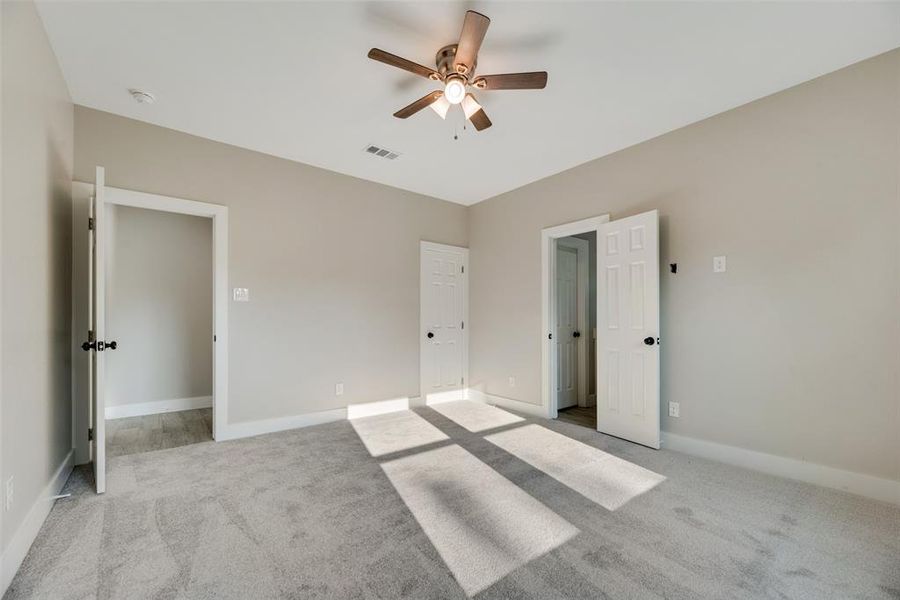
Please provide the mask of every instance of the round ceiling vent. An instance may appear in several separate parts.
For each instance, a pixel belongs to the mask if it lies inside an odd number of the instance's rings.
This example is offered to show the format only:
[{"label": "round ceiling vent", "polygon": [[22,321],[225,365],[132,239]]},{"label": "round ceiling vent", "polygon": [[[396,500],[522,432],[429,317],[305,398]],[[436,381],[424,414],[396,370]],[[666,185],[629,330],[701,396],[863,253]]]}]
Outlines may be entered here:
[{"label": "round ceiling vent", "polygon": [[151,104],[155,102],[155,97],[150,93],[134,89],[129,90],[129,91],[135,101],[141,104]]}]

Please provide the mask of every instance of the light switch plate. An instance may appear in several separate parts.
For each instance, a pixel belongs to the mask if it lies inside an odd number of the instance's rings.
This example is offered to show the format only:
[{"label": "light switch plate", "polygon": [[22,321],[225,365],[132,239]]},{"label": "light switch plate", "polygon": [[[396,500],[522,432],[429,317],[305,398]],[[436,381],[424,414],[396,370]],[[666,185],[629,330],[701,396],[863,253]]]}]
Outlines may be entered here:
[{"label": "light switch plate", "polygon": [[335,386],[335,396],[339,396],[343,395],[344,391],[344,387],[343,383],[337,383]]},{"label": "light switch plate", "polygon": [[508,383],[509,387],[515,387],[516,383],[515,377],[510,376],[508,379]]},{"label": "light switch plate", "polygon": [[233,288],[233,300],[236,302],[249,302],[249,288]]},{"label": "light switch plate", "polygon": [[677,402],[669,402],[669,416],[677,418],[680,417],[680,404]]},{"label": "light switch plate", "polygon": [[726,272],[727,269],[726,256],[717,256],[713,258],[713,272],[719,273],[722,272]]}]

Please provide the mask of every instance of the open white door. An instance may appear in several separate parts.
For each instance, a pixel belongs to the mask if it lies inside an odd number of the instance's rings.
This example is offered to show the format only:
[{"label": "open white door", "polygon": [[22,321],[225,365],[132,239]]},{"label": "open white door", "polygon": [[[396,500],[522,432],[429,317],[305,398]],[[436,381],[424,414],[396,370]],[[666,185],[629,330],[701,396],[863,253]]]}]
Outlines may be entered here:
[{"label": "open white door", "polygon": [[603,224],[599,227],[597,244],[598,264],[597,322],[598,326],[597,355],[598,359],[597,390],[597,429],[602,432],[654,448],[660,448],[659,347],[659,295],[658,214],[656,210]]},{"label": "open white door", "polygon": [[427,403],[432,403],[462,399],[467,379],[467,334],[466,325],[468,300],[467,295],[466,274],[469,249],[421,241],[420,268],[420,381],[422,398]]},{"label": "open white door", "polygon": [[105,446],[104,353],[106,345],[105,316],[105,200],[105,173],[103,167],[96,167],[94,191],[90,208],[90,233],[88,246],[88,256],[89,292],[88,305],[90,329],[88,337],[88,348],[92,358],[88,361],[90,371],[88,379],[91,404],[91,451],[95,482],[97,493],[103,493],[105,489]]}]

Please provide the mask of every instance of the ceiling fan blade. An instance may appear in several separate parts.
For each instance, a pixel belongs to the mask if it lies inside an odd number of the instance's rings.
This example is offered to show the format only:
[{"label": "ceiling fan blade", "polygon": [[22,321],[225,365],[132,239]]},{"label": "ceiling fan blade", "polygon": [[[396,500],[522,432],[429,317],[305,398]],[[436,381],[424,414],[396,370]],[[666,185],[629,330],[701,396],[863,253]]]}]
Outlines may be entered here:
[{"label": "ceiling fan blade", "polygon": [[[463,74],[469,74],[475,64],[484,37],[490,23],[490,19],[484,15],[470,10],[466,14],[453,64],[456,69]],[[460,71],[459,66],[464,64],[465,68]]]},{"label": "ceiling fan blade", "polygon": [[430,93],[396,112],[393,116],[398,118],[405,119],[414,114],[427,107],[439,99],[443,95],[443,91],[437,90]]},{"label": "ceiling fan blade", "polygon": [[435,81],[440,80],[440,75],[434,70],[424,66],[387,52],[373,47],[368,54],[368,58],[387,64]]},{"label": "ceiling fan blade", "polygon": [[477,131],[481,131],[490,127],[491,127],[492,123],[484,111],[482,107],[476,112],[469,117],[469,121],[473,124]]},{"label": "ceiling fan blade", "polygon": [[544,71],[540,72],[536,72],[505,74],[479,76],[474,80],[473,84],[477,89],[490,90],[519,89],[542,89],[546,86],[548,74]]}]

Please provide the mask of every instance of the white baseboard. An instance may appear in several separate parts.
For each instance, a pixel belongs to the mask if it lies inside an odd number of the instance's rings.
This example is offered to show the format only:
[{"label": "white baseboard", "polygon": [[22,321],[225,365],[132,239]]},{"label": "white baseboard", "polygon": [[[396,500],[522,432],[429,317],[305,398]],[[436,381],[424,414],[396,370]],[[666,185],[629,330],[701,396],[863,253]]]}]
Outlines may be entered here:
[{"label": "white baseboard", "polygon": [[430,406],[450,402],[455,402],[467,399],[469,399],[469,388],[462,388],[443,392],[430,394],[424,399],[423,406]]},{"label": "white baseboard", "polygon": [[347,419],[347,408],[333,409],[298,415],[253,421],[233,423],[226,425],[224,434],[217,437],[216,441],[225,441],[294,429],[333,422]]},{"label": "white baseboard", "polygon": [[900,482],[799,460],[777,456],[746,449],[697,439],[666,432],[662,432],[662,443],[664,448],[766,473],[852,493],[874,499],[900,505]]},{"label": "white baseboard", "polygon": [[74,461],[74,450],[70,450],[38,498],[34,503],[23,521],[15,532],[6,549],[0,556],[0,597],[4,594],[12,581],[51,510],[55,501],[52,497],[59,494],[72,470]]},{"label": "white baseboard", "polygon": [[347,419],[354,419],[401,411],[409,409],[417,404],[416,399],[411,399],[407,397],[401,397],[401,398],[356,404],[347,405]]},{"label": "white baseboard", "polygon": [[170,399],[139,403],[115,405],[109,405],[105,407],[105,419],[115,419],[172,412],[212,407],[213,400],[212,396],[194,397]]},{"label": "white baseboard", "polygon": [[470,388],[468,391],[468,398],[474,401],[478,401],[504,408],[508,408],[523,413],[542,418],[547,418],[547,414],[543,406],[524,402],[517,400],[489,394]]}]

